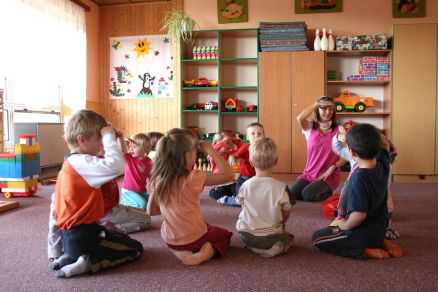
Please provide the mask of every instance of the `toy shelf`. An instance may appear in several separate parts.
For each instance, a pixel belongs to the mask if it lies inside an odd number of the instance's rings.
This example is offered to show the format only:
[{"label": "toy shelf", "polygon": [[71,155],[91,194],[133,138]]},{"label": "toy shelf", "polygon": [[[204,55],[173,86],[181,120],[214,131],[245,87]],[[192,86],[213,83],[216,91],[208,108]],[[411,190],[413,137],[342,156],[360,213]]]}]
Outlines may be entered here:
[{"label": "toy shelf", "polygon": [[[258,29],[253,28],[231,29],[198,31],[193,42],[188,44],[181,42],[181,88],[181,127],[198,127],[201,134],[226,130],[231,130],[245,134],[247,124],[257,122],[259,118],[259,111],[247,112],[246,107],[251,106],[258,106],[259,101],[258,58]],[[184,80],[198,79],[204,77],[218,82],[218,87],[188,87],[183,85]],[[217,58],[213,55],[207,56],[203,59],[194,59],[200,55],[195,55],[196,49],[204,46],[217,47]],[[188,109],[194,105],[207,102],[217,102],[218,110],[198,110]],[[241,108],[241,112],[234,111],[227,112],[223,111],[225,101],[231,99],[237,99],[236,109]]]},{"label": "toy shelf", "polygon": [[250,112],[246,111],[243,111],[239,112],[220,112],[221,115],[256,115],[259,113],[257,112]]},{"label": "toy shelf", "polygon": [[363,81],[359,81],[341,80],[331,80],[326,82],[329,85],[380,85],[387,84],[391,81],[389,80],[381,80]]},{"label": "toy shelf", "polygon": [[[326,94],[335,97],[343,90],[349,90],[354,96],[365,97],[372,97],[374,101],[374,106],[366,108],[365,112],[354,112],[348,111],[336,113],[338,119],[338,123],[342,124],[350,119],[359,123],[370,123],[383,130],[389,138],[391,134],[392,90],[392,50],[388,49],[386,50],[351,50],[331,51],[325,52],[326,70],[337,72],[336,80],[326,80]],[[359,74],[360,63],[363,57],[389,57],[389,65],[388,80],[347,80],[348,76]]]},{"label": "toy shelf", "polygon": [[329,57],[352,57],[373,56],[386,56],[392,53],[392,50],[388,49],[384,49],[386,50],[348,50],[328,51],[326,52],[326,56]]},{"label": "toy shelf", "polygon": [[348,112],[337,112],[336,115],[339,116],[388,116],[392,114],[389,112],[354,112],[350,112],[346,111]]}]

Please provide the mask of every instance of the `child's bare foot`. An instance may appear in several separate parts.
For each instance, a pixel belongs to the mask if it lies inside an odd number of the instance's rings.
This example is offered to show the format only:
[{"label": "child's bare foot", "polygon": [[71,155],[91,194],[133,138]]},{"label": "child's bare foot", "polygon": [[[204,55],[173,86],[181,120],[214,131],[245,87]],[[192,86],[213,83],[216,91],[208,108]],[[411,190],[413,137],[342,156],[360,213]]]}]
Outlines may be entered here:
[{"label": "child's bare foot", "polygon": [[198,265],[210,259],[214,256],[215,252],[214,248],[213,247],[210,242],[206,242],[197,253],[194,253],[183,260],[183,263],[187,265]]},{"label": "child's bare foot", "polygon": [[171,250],[174,255],[181,261],[183,261],[189,256],[193,255],[193,252],[189,251],[185,251]]}]

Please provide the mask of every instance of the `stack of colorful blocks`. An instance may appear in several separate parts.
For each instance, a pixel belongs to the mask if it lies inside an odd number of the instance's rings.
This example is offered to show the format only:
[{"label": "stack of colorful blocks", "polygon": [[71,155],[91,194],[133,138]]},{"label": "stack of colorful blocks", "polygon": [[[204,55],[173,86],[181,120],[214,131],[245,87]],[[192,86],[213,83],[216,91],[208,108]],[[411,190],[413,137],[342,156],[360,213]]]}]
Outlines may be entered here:
[{"label": "stack of colorful blocks", "polygon": [[358,81],[385,80],[389,80],[389,57],[373,57],[367,56],[360,59],[359,70],[359,74],[351,75],[347,77],[347,80]]},{"label": "stack of colorful blocks", "polygon": [[6,197],[19,196],[31,196],[36,193],[40,169],[40,145],[37,143],[35,134],[19,135],[20,143],[15,145],[15,153],[4,153],[0,154],[0,190]]}]

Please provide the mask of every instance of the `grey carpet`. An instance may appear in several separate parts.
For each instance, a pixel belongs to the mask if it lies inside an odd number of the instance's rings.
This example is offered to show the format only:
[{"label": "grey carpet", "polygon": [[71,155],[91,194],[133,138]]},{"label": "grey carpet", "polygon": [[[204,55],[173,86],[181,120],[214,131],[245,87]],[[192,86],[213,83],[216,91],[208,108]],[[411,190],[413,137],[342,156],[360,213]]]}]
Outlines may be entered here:
[{"label": "grey carpet", "polygon": [[[288,254],[271,259],[264,259],[244,249],[242,243],[235,232],[232,238],[232,246],[223,258],[212,260],[200,266],[188,267],[180,263],[170,252],[160,237],[160,217],[154,218],[151,230],[131,235],[144,244],[145,253],[141,259],[133,263],[102,272],[92,276],[84,275],[70,279],[57,279],[54,272],[48,269],[48,263],[46,253],[46,241],[50,195],[55,186],[41,186],[35,198],[13,198],[21,203],[20,208],[0,213],[0,291],[143,291],[147,290],[162,291],[174,290],[183,291],[267,291],[284,291],[288,290],[303,291],[319,290],[340,291],[402,291],[438,291],[438,256],[436,245],[438,241],[438,184],[392,184],[396,209],[394,215],[395,228],[401,233],[401,238],[394,241],[403,249],[405,255],[401,258],[394,258],[387,260],[372,260],[358,261],[333,256],[319,252],[312,247],[310,239],[312,232],[327,225],[329,221],[322,216],[320,203],[297,202],[286,228],[295,235],[295,242]],[[208,197],[206,188],[202,201],[203,212],[208,223],[225,227],[233,231],[239,209],[219,205]]]}]

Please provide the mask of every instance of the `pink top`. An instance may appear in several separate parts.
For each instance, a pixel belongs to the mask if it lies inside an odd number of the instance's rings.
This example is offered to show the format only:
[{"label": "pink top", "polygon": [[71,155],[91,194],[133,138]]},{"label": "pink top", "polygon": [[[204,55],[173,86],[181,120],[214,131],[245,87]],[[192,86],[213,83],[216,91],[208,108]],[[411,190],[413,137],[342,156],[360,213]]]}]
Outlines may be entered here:
[{"label": "pink top", "polygon": [[133,156],[129,153],[124,154],[125,160],[125,173],[122,188],[130,191],[137,192],[141,193],[146,192],[146,185],[152,166],[152,161],[149,157],[145,157],[141,159],[132,157]]},{"label": "pink top", "polygon": [[[194,242],[204,235],[207,231],[207,226],[201,214],[200,201],[201,194],[203,190],[206,177],[206,174],[201,171],[195,170],[190,172],[188,176],[181,182],[182,186],[180,190],[173,190],[175,193],[172,193],[170,198],[166,205],[159,203],[160,209],[162,215],[163,221],[161,228],[161,233],[162,237],[167,244],[176,245],[185,245]],[[178,191],[178,197],[176,194]]]},{"label": "pink top", "polygon": [[[307,143],[307,160],[305,168],[302,175],[297,178],[299,179],[303,179],[311,183],[315,181],[321,175],[330,167],[338,161],[339,156],[333,152],[331,142],[333,137],[338,133],[339,129],[337,126],[334,130],[324,134],[317,129],[311,129],[306,131],[311,131],[306,135]],[[340,172],[337,168],[325,181],[333,192],[339,184],[340,176]]]}]

